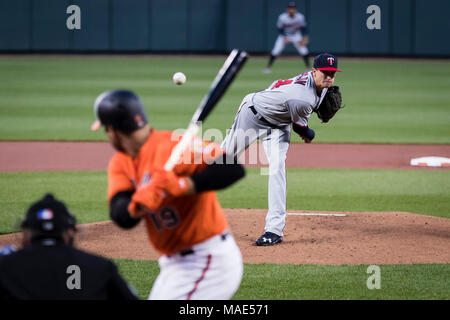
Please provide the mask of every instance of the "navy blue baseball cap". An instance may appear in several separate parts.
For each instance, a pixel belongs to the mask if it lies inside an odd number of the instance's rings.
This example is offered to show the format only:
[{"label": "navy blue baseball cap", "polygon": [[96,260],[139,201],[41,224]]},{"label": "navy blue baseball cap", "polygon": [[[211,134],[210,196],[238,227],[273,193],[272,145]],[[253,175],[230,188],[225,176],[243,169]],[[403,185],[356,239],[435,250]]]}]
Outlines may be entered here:
[{"label": "navy blue baseball cap", "polygon": [[322,53],[315,57],[313,67],[316,69],[324,71],[332,71],[343,72],[337,68],[338,66],[338,60],[334,55],[327,53]]},{"label": "navy blue baseball cap", "polygon": [[288,3],[288,8],[296,8],[296,3],[293,1],[292,1]]},{"label": "navy blue baseball cap", "polygon": [[33,230],[50,233],[61,232],[68,229],[72,229],[76,230],[76,219],[67,208],[64,203],[54,198],[53,194],[46,194],[43,198],[37,201],[30,206],[22,223],[22,228],[27,228]]}]

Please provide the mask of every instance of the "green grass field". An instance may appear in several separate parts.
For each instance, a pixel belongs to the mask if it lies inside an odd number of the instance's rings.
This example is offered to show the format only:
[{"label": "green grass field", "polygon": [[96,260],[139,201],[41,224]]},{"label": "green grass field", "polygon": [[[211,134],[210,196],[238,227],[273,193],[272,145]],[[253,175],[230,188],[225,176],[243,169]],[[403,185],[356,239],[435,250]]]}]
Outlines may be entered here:
[{"label": "green grass field", "polygon": [[[421,300],[428,299],[449,299],[450,271],[450,265],[444,264],[381,265],[380,269],[381,277],[381,288],[369,290],[366,283],[369,276],[367,272],[368,265],[346,265],[338,266],[316,265],[246,264],[244,268],[244,276],[240,287],[232,299],[239,300],[343,300],[394,299],[398,300],[409,299]],[[141,299],[147,299],[153,283],[159,271],[156,261],[140,261],[125,259],[116,259],[119,270],[138,293]]]},{"label": "green grass field", "polygon": [[[208,89],[224,59],[220,57],[200,58],[176,57],[157,58],[141,57],[136,58],[122,57],[48,57],[40,58],[27,57],[23,58],[0,58],[0,96],[0,140],[105,140],[103,133],[90,133],[89,127],[94,118],[92,106],[97,95],[103,91],[118,88],[128,88],[136,91],[142,98],[153,127],[168,129],[185,128],[199,102]],[[344,72],[337,74],[336,84],[341,86],[346,107],[328,124],[321,124],[315,116],[311,117],[310,126],[316,130],[317,142],[421,143],[450,143],[450,61],[383,61],[342,59],[340,66]],[[276,61],[273,74],[262,75],[261,71],[266,63],[266,58],[251,58],[219,105],[205,124],[204,129],[217,128],[223,132],[231,126],[237,107],[245,94],[261,90],[269,86],[273,80],[295,76],[304,70],[303,61],[282,59]],[[174,86],[171,81],[172,74],[182,70],[189,78],[184,86]],[[300,141],[295,135],[294,141]]]},{"label": "green grass field", "polygon": [[[0,140],[105,140],[103,132],[91,132],[89,128],[94,119],[92,105],[97,95],[103,91],[118,88],[134,89],[142,98],[152,125],[158,129],[173,129],[185,127],[223,62],[223,57],[91,57],[30,57],[0,57]],[[450,61],[341,59],[336,84],[341,86],[346,107],[328,124],[320,124],[315,115],[311,117],[310,125],[316,132],[316,142],[450,144]],[[288,169],[288,210],[369,211],[404,211],[450,218],[450,171],[311,169]],[[243,283],[233,299],[449,299],[450,264],[382,265],[382,290],[367,290],[367,266],[319,266],[313,265],[245,264]],[[65,201],[81,223],[107,220],[106,187],[106,173],[97,171],[84,172],[54,172],[0,173],[0,234],[18,231],[19,222],[28,206],[46,192],[52,192]],[[218,128],[223,133],[231,125],[238,105],[245,94],[266,88],[276,79],[292,77],[304,70],[301,59],[277,59],[271,75],[261,75],[267,59],[252,57],[205,124],[203,129]],[[224,208],[266,208],[267,177],[259,175],[259,169],[247,169],[247,178],[228,189],[217,194]],[[124,277],[137,289],[141,298],[146,298],[158,271],[157,261],[116,260]],[[188,79],[184,86],[173,86],[171,78],[176,71],[184,72]],[[293,142],[301,141],[293,134]]]}]

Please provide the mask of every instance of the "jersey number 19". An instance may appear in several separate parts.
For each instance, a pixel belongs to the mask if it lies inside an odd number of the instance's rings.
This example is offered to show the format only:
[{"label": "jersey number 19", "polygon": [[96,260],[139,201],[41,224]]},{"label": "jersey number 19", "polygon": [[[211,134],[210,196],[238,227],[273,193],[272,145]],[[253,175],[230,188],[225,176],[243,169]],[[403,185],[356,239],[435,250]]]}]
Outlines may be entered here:
[{"label": "jersey number 19", "polygon": [[168,228],[168,229],[176,227],[179,223],[179,217],[175,209],[170,207],[166,207],[156,212],[149,212],[148,214],[155,227],[158,231],[162,231],[164,228]]}]

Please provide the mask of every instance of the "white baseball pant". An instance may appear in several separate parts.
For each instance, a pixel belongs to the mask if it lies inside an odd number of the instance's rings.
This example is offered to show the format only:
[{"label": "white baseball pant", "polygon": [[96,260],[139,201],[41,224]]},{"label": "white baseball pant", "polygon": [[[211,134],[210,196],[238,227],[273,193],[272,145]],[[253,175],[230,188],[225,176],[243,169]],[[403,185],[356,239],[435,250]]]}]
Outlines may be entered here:
[{"label": "white baseball pant", "polygon": [[273,49],[271,53],[273,56],[277,56],[283,51],[285,47],[285,43],[284,41],[285,37],[290,40],[290,43],[292,43],[299,53],[300,55],[304,56],[308,54],[309,52],[308,48],[306,46],[302,46],[298,45],[298,42],[302,40],[303,38],[300,32],[297,32],[296,34],[290,35],[285,36],[280,34],[277,38]]},{"label": "white baseball pant", "polygon": [[227,300],[231,298],[239,287],[243,273],[243,265],[241,253],[232,235],[228,232],[217,235],[192,247],[192,252],[184,253],[178,253],[171,256],[162,255],[159,260],[160,272],[154,283],[148,299],[151,300]]}]

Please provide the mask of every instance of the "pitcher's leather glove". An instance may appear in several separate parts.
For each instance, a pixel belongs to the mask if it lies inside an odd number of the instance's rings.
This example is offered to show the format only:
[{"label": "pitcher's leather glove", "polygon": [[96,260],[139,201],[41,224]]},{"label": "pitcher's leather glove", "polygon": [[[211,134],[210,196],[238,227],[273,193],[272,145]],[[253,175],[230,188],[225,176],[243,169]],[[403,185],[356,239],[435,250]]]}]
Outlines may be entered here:
[{"label": "pitcher's leather glove", "polygon": [[342,96],[340,90],[338,86],[331,86],[328,90],[322,102],[319,107],[315,111],[319,119],[325,123],[329,121],[339,110],[342,106]]}]

